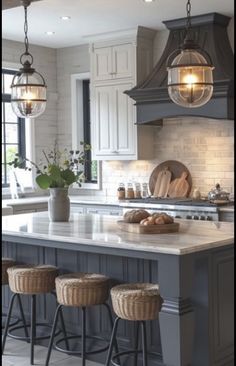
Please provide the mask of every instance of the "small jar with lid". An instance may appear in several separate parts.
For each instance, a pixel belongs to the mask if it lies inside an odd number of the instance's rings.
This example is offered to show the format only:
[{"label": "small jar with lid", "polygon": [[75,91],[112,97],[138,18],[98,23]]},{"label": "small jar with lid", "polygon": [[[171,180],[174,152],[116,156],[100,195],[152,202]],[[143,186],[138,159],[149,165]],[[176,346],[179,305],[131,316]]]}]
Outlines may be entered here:
[{"label": "small jar with lid", "polygon": [[135,185],[134,197],[137,198],[141,198],[141,187],[140,183],[136,182]]},{"label": "small jar with lid", "polygon": [[142,186],[142,190],[141,194],[142,198],[147,198],[149,196],[148,189],[148,184],[147,183],[143,183]]},{"label": "small jar with lid", "polygon": [[119,185],[117,191],[117,196],[119,200],[121,200],[125,199],[125,187],[124,183],[119,183]]},{"label": "small jar with lid", "polygon": [[126,198],[129,199],[133,199],[134,197],[134,192],[133,185],[130,181],[127,186]]}]

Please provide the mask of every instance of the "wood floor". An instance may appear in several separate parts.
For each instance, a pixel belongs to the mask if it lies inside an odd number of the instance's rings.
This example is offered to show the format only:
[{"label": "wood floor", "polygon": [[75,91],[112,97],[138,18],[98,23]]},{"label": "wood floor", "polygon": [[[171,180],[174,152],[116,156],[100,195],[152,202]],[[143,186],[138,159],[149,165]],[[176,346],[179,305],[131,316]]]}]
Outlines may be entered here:
[{"label": "wood floor", "polygon": [[[30,346],[28,343],[10,338],[7,338],[4,354],[2,357],[2,366],[30,366],[29,358],[30,356]],[[75,357],[67,355],[57,351],[53,350],[51,356],[50,365],[65,366],[80,366],[82,365],[80,357]],[[47,349],[48,348],[36,345],[35,348],[35,365],[44,365],[45,363]],[[101,366],[101,364],[95,363],[90,361],[86,361],[86,366]]]}]

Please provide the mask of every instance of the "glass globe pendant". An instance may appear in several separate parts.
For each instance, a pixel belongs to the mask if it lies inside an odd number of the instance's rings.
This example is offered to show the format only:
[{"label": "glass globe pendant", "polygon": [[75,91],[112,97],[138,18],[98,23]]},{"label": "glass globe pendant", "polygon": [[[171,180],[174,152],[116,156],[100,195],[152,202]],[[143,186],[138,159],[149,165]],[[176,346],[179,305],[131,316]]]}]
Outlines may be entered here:
[{"label": "glass globe pendant", "polygon": [[183,45],[178,49],[172,52],[167,60],[168,82],[168,92],[171,99],[175,104],[185,107],[190,108],[200,107],[208,102],[212,96],[213,90],[213,74],[212,72],[214,68],[209,54],[193,41],[190,36],[190,29],[191,25],[190,20],[190,10],[191,8],[190,1],[188,0],[187,5],[187,15],[186,36]]},{"label": "glass globe pendant", "polygon": [[12,81],[11,88],[11,105],[14,112],[18,117],[23,118],[33,118],[37,117],[42,114],[45,110],[46,106],[46,84],[44,79],[42,75],[35,70],[32,66],[33,60],[33,56],[29,53],[28,49],[29,47],[27,33],[28,29],[27,16],[27,8],[30,4],[30,0],[22,0],[23,4],[25,13],[25,22],[24,26],[25,38],[25,52],[21,55],[20,60],[22,67],[14,76]]}]

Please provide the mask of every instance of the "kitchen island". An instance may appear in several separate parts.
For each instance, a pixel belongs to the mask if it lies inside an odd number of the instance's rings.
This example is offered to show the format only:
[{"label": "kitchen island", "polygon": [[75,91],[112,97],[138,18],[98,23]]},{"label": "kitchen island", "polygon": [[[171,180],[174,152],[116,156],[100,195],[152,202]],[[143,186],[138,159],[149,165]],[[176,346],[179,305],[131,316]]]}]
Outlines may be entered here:
[{"label": "kitchen island", "polygon": [[[182,220],[175,220],[181,224],[179,233],[163,234],[136,234],[124,232],[119,229],[116,222],[120,217],[93,215],[72,214],[69,223],[49,223],[47,211],[14,216],[3,217],[2,224],[3,255],[15,258],[18,262],[31,263],[49,263],[58,266],[62,273],[78,271],[98,272],[110,276],[112,284],[127,282],[148,282],[159,283],[161,295],[164,301],[158,320],[148,326],[149,349],[159,354],[150,360],[150,366],[158,365],[167,366],[232,366],[234,361],[233,345],[234,341],[233,317],[234,313],[234,284],[233,280],[234,266],[234,240],[232,223]],[[101,310],[91,311],[88,327],[91,332],[106,336],[109,334],[109,323]],[[42,296],[41,305],[38,309],[38,317],[52,322],[55,309],[55,300]],[[132,324],[123,324],[117,340],[123,349],[132,347],[133,337]],[[71,309],[65,313],[67,326],[72,332],[76,332],[77,312]],[[3,304],[5,308],[10,294],[5,290]],[[105,355],[101,354],[97,360],[104,363]]]}]

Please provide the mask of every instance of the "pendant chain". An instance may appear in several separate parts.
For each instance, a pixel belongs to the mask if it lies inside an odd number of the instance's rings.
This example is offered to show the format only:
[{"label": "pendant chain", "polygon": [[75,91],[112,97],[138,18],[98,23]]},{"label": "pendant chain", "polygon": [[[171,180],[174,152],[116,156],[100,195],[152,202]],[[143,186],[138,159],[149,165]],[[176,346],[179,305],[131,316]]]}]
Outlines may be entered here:
[{"label": "pendant chain", "polygon": [[186,29],[187,33],[188,33],[191,27],[191,13],[190,15],[191,9],[191,5],[190,0],[188,0],[186,6],[187,16]]},{"label": "pendant chain", "polygon": [[25,16],[24,28],[25,38],[24,43],[25,41],[25,54],[28,55],[29,53],[28,51],[29,47],[29,43],[27,34],[28,30],[27,14],[27,6],[24,6]]}]

